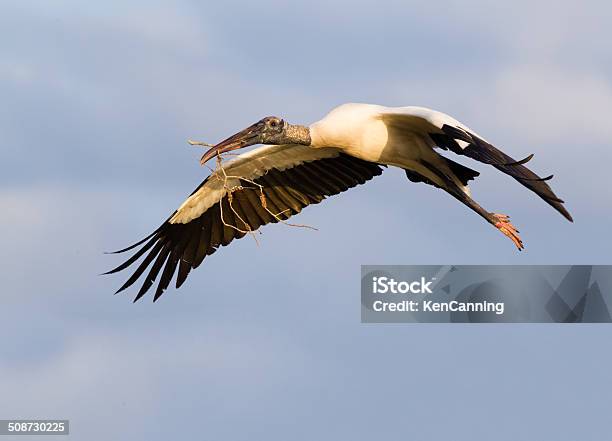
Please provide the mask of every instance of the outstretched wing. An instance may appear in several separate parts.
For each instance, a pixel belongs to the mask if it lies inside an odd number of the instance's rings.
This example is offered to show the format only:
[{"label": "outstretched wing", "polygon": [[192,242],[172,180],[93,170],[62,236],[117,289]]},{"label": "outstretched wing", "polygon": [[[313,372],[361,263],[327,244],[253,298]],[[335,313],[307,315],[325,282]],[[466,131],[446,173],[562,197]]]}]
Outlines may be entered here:
[{"label": "outstretched wing", "polygon": [[518,161],[497,148],[473,131],[453,118],[443,113],[420,107],[401,107],[388,110],[384,116],[391,122],[421,133],[427,134],[435,144],[439,147],[493,166],[504,173],[510,176],[535,193],[564,216],[568,221],[573,221],[572,217],[563,205],[564,201],[558,198],[547,183],[554,176],[540,177],[524,165],[534,156],[532,155]]},{"label": "outstretched wing", "polygon": [[328,196],[335,195],[366,181],[383,172],[381,166],[346,155],[334,148],[316,149],[299,145],[263,146],[244,154],[210,175],[172,215],[155,231],[139,242],[115,253],[122,253],[141,246],[129,259],[106,274],[116,273],[132,266],[140,257],[145,256],[132,275],[117,292],[121,292],[132,285],[148,270],[141,288],[134,301],[138,300],[149,290],[160,273],[160,277],[154,297],[155,302],[170,284],[178,265],[177,288],[183,284],[191,270],[198,267],[206,256],[213,254],[219,247],[227,245],[235,238],[240,238],[263,225],[288,219],[308,205],[319,203]]}]

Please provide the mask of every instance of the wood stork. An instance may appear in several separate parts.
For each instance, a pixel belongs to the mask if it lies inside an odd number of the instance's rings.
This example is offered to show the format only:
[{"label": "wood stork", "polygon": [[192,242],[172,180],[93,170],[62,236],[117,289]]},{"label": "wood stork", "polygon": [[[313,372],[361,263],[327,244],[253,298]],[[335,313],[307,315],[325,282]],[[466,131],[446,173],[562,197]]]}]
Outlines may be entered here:
[{"label": "wood stork", "polygon": [[232,161],[211,173],[172,215],[157,229],[144,239],[115,253],[122,253],[141,246],[129,260],[105,274],[110,274],[126,269],[144,255],[144,259],[117,293],[128,288],[150,267],[135,301],[147,292],[162,271],[154,297],[155,302],[168,286],[178,265],[177,288],[184,283],[190,271],[200,265],[204,258],[224,246],[265,224],[284,220],[301,211],[304,207],[363,183],[380,174],[385,166],[402,167],[410,181],[426,183],[445,191],[477,213],[511,240],[520,251],[524,247],[517,231],[506,215],[488,212],[471,198],[467,182],[478,176],[478,172],[440,155],[435,149],[447,150],[493,166],[531,190],[572,222],[572,217],[546,182],[553,176],[541,178],[523,165],[534,155],[518,161],[496,148],[475,132],[446,114],[421,107],[400,107],[394,108],[365,104],[345,104],[336,108],[321,120],[308,127],[290,124],[278,117],[267,117],[210,148],[201,159],[202,164],[223,153],[257,144],[265,145],[240,155]]}]

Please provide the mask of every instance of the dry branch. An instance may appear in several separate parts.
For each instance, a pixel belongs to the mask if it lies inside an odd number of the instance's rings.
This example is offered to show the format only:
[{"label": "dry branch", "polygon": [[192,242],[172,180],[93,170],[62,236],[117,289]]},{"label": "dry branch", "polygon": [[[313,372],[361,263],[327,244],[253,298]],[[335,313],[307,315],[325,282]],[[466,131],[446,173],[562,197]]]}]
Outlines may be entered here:
[{"label": "dry branch", "polygon": [[[224,157],[227,153],[217,154],[215,170],[206,165],[211,171],[211,175],[219,179],[223,179],[223,188],[225,189],[228,199],[228,204],[234,215],[246,226],[247,230],[243,230],[226,222],[223,215],[223,205],[220,201],[221,220],[224,225],[237,231],[244,234],[251,234],[258,245],[258,240],[250,226],[237,212],[232,205],[233,197],[234,192],[242,190],[259,190],[259,198],[262,208],[272,216],[279,222],[291,227],[306,228],[317,231],[317,228],[309,225],[290,223],[279,217],[290,209],[284,210],[278,213],[274,213],[268,208],[266,196],[263,191],[264,187],[253,180],[240,176],[228,175],[223,165]],[[227,183],[231,180],[247,182],[255,187],[245,187],[241,185],[236,185],[232,186]],[[188,140],[188,143],[193,146],[197,146],[212,147],[213,145],[205,142]],[[235,154],[229,154],[230,156]]]}]

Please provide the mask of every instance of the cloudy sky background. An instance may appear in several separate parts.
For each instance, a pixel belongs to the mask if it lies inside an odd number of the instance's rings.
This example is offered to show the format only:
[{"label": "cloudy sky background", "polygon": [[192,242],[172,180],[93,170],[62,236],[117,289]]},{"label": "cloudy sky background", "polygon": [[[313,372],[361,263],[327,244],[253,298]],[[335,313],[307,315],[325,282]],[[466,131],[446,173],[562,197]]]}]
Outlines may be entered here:
[{"label": "cloudy sky background", "polygon": [[[73,440],[165,440],[173,436],[207,439],[492,439],[607,440],[611,360],[608,348],[612,332],[605,326],[519,325],[361,325],[359,311],[359,264],[512,263],[610,263],[612,100],[612,8],[607,2],[500,2],[318,1],[293,4],[284,1],[170,2],[45,2],[13,0],[0,5],[0,170],[2,306],[0,310],[0,418],[70,418]],[[479,164],[482,175],[473,186],[474,197],[486,208],[511,214],[528,247],[520,255],[504,237],[443,192],[408,182],[402,172],[390,170],[368,185],[306,210],[295,221],[318,227],[318,232],[275,225],[263,229],[259,247],[248,237],[210,257],[178,293],[172,289],[153,306],[150,296],[132,305],[133,293],[111,296],[126,276],[98,277],[121,260],[102,253],[131,243],[157,226],[201,180],[205,172],[197,163],[201,152],[185,144],[188,137],[214,142],[271,113],[297,123],[311,123],[344,101],[427,106],[450,113],[519,158],[535,151],[534,169],[544,175],[554,173],[553,185],[577,220],[572,225],[514,181]]]}]

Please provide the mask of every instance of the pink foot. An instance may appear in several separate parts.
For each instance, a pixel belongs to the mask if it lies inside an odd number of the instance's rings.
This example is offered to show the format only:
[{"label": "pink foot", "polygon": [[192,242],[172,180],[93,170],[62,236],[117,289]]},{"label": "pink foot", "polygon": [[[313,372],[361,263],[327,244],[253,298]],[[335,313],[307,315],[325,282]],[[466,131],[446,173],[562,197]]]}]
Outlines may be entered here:
[{"label": "pink foot", "polygon": [[497,221],[493,224],[497,228],[505,235],[512,240],[512,241],[516,246],[519,250],[525,249],[523,243],[519,235],[519,231],[512,224],[509,219],[509,216],[503,214],[495,213],[490,213],[495,217]]}]

